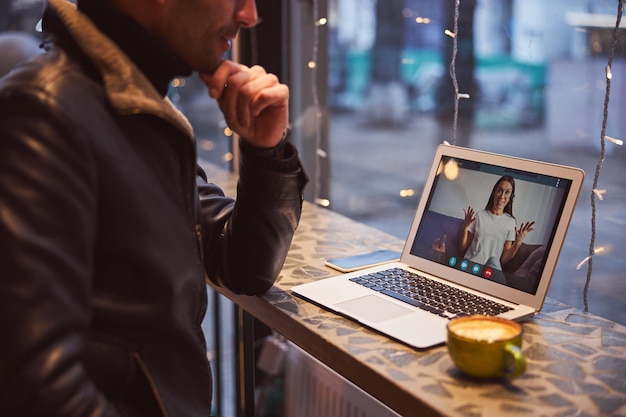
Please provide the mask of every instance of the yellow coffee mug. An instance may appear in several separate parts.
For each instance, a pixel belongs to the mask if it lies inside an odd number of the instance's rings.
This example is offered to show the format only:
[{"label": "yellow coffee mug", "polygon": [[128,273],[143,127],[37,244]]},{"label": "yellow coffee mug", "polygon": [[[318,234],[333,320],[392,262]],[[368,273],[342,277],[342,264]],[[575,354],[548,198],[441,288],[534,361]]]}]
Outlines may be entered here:
[{"label": "yellow coffee mug", "polygon": [[495,317],[477,315],[452,319],[447,326],[447,345],[449,354],[456,366],[466,374],[478,378],[493,378],[500,377],[513,378],[523,374],[526,368],[525,356],[521,350],[523,330],[522,326],[514,321]]}]

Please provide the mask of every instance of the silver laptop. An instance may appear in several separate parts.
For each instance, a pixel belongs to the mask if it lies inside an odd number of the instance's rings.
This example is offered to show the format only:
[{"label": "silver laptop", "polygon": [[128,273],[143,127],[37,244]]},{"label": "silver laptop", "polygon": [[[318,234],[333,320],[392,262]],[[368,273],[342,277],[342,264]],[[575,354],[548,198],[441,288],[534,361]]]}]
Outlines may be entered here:
[{"label": "silver laptop", "polygon": [[[418,349],[428,348],[445,342],[447,321],[455,317],[472,314],[489,314],[520,321],[531,317],[538,313],[543,305],[584,178],[584,173],[580,169],[441,144],[437,149],[399,262],[393,262],[292,287],[294,294]],[[517,234],[526,225],[526,232],[521,245],[513,245]],[[504,255],[505,246],[518,246],[517,250]]]}]

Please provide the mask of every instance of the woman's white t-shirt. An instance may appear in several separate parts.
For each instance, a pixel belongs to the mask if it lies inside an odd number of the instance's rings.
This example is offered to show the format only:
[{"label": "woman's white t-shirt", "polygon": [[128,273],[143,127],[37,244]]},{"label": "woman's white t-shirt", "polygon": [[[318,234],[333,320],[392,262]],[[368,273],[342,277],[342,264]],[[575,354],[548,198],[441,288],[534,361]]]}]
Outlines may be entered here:
[{"label": "woman's white t-shirt", "polygon": [[465,258],[476,263],[489,266],[496,269],[502,270],[500,260],[504,247],[505,241],[515,241],[515,232],[516,222],[514,218],[506,213],[499,215],[495,215],[486,210],[481,210],[476,213],[475,220],[470,226],[468,230],[475,235],[465,254]]}]

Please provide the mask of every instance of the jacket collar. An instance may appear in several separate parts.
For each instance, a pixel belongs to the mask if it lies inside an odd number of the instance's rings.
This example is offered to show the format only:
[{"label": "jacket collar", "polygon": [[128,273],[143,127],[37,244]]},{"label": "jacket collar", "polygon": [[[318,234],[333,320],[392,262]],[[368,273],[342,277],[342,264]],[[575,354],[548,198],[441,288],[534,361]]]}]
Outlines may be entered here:
[{"label": "jacket collar", "polygon": [[115,111],[122,115],[141,113],[149,113],[160,117],[175,125],[189,137],[193,139],[193,130],[190,124],[183,114],[177,110],[168,98],[163,99],[155,88],[143,74],[111,40],[100,32],[97,28],[85,15],[78,11],[75,5],[65,0],[49,0],[49,6],[55,11],[82,52],[93,64],[101,74],[105,92]]}]

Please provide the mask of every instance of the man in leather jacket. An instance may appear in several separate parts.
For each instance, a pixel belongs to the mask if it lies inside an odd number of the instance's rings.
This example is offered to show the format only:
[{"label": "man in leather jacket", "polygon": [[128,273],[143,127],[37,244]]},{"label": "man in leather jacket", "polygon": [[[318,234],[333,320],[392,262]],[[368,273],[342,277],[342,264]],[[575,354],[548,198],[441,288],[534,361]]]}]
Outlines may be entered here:
[{"label": "man in leather jacket", "polygon": [[[240,28],[253,26],[257,19],[254,0],[78,0],[78,6],[63,0],[49,0],[43,19],[45,53],[20,66],[0,81],[0,334],[0,416],[152,416],[193,417],[210,415],[212,382],[201,325],[206,307],[206,278],[237,293],[260,294],[270,289],[282,266],[300,216],[305,177],[294,147],[284,139],[288,118],[288,88],[258,66],[251,68],[221,59]],[[236,201],[226,197],[218,187],[209,183],[196,164],[196,146],[190,125],[165,96],[172,77],[189,75],[197,70],[231,128],[241,136],[241,166]]]}]

